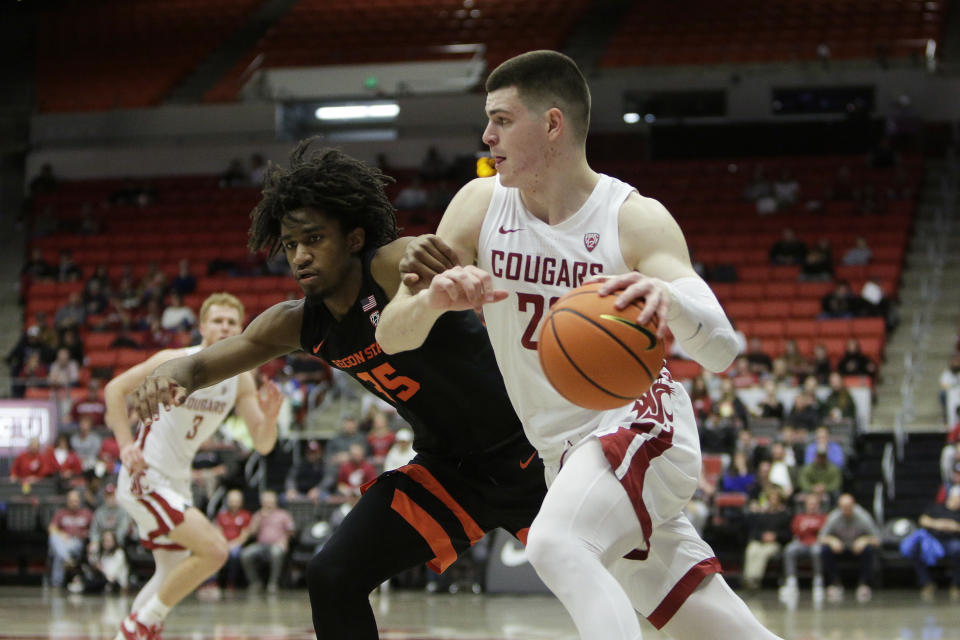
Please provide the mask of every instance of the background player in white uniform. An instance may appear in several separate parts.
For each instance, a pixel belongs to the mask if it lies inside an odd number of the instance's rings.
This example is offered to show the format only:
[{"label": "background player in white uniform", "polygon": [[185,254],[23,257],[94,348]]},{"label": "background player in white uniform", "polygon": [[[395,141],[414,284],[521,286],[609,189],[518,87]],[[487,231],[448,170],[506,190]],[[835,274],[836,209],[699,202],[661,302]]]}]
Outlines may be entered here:
[{"label": "background player in white uniform", "polygon": [[448,309],[481,308],[510,397],[545,464],[551,487],[528,537],[528,559],[571,614],[582,638],[592,640],[635,640],[642,635],[633,607],[675,638],[774,638],[718,575],[719,563],[681,511],[695,489],[700,469],[699,443],[690,400],[664,369],[645,397],[619,410],[596,412],[572,405],[551,388],[538,364],[535,341],[542,317],[554,299],[598,274],[616,274],[603,289],[619,292],[619,306],[644,296],[648,304],[638,320],[643,324],[656,312],[692,356],[713,372],[727,368],[737,354],[735,335],[714,295],[692,269],[683,236],[670,214],[656,201],[639,196],[631,186],[594,172],[586,162],[585,141],[589,120],[589,91],[575,63],[560,54],[541,50],[505,61],[488,79],[486,144],[490,145],[499,176],[470,182],[453,199],[438,229],[438,238],[418,243],[425,276],[451,264],[462,264],[433,277],[429,287],[415,294],[406,285],[384,311],[377,329],[378,342],[387,353],[419,347],[437,318]]},{"label": "background player in white uniform", "polygon": [[247,372],[194,392],[181,403],[142,422],[136,440],[132,437],[125,399],[157,366],[171,359],[192,354],[222,339],[239,334],[244,313],[242,302],[230,294],[216,293],[205,299],[200,312],[201,345],[183,349],[164,350],[116,377],[104,388],[107,407],[106,422],[114,432],[120,449],[123,467],[118,480],[118,500],[136,521],[144,546],[152,550],[156,566],[155,573],[135,599],[130,616],[124,620],[115,640],[156,639],[169,610],[224,564],[228,554],[228,545],[220,532],[191,504],[190,475],[191,462],[199,446],[214,433],[233,406],[247,425],[257,451],[265,455],[271,451],[276,440],[276,421],[283,397],[274,383],[267,383],[258,391],[252,374]]}]

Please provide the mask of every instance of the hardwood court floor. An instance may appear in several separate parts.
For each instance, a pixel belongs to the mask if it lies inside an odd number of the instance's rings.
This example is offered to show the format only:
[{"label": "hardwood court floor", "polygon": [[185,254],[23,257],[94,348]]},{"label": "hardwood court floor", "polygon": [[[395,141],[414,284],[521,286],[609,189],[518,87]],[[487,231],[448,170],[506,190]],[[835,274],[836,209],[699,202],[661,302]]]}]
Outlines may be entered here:
[{"label": "hardwood court floor", "polygon": [[[571,621],[553,597],[461,594],[455,595],[396,591],[371,597],[381,627],[381,638],[395,640],[577,640]],[[748,605],[767,626],[787,640],[960,640],[960,603],[951,603],[942,591],[933,604],[922,603],[914,590],[877,591],[872,602],[861,606],[851,601],[849,592],[847,602],[815,610],[806,599],[792,612],[777,602],[775,592],[769,590],[747,598]],[[228,594],[216,602],[191,597],[174,610],[163,633],[164,640],[312,640],[313,635],[306,591],[284,591],[277,595]],[[111,640],[132,599],[127,596],[81,596],[62,594],[36,587],[4,587],[0,589],[0,640]],[[667,637],[647,625],[644,630],[644,640],[659,640]]]}]

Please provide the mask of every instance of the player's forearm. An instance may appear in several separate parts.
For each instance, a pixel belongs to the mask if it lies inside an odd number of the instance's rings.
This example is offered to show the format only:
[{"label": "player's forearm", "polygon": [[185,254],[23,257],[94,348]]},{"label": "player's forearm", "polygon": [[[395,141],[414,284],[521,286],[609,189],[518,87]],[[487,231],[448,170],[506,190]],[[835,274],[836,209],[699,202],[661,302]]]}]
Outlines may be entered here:
[{"label": "player's forearm", "polygon": [[248,425],[248,429],[256,451],[262,455],[268,455],[272,450],[275,445],[277,438],[277,423],[275,417],[272,421],[265,417],[259,425],[254,426]]},{"label": "player's forearm", "polygon": [[735,333],[716,297],[703,280],[697,277],[684,277],[667,284],[672,298],[666,320],[668,326],[685,352],[704,367],[714,372],[721,372],[728,368],[737,356],[738,346]]},{"label": "player's forearm", "polygon": [[413,295],[399,294],[386,306],[377,325],[376,336],[377,341],[385,353],[390,354],[418,348],[424,343],[436,321],[445,311],[430,306],[428,299],[429,291],[425,289]]},{"label": "player's forearm", "polygon": [[125,397],[131,390],[122,388],[118,381],[113,380],[106,385],[104,392],[104,398],[106,409],[104,421],[114,434],[119,450],[133,442],[133,436]]},{"label": "player's forearm", "polygon": [[204,383],[202,376],[198,375],[198,367],[195,359],[189,356],[172,359],[163,363],[155,369],[151,375],[159,377],[169,377],[175,380],[178,384],[186,389],[188,395],[197,389],[220,381],[214,380]]}]

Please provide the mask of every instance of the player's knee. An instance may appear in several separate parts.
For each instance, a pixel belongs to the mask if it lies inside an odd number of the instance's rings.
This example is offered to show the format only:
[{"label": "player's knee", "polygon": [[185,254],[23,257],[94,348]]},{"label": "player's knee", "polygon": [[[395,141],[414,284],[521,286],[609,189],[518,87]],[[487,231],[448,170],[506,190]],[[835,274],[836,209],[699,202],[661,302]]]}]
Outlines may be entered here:
[{"label": "player's knee", "polygon": [[225,565],[229,556],[230,551],[227,543],[220,535],[205,545],[204,554],[208,559],[209,563],[217,568],[219,568]]},{"label": "player's knee", "polygon": [[527,538],[526,552],[528,560],[541,575],[552,572],[559,563],[569,563],[572,559],[570,553],[570,541],[551,527],[532,527]]},{"label": "player's knee", "polygon": [[328,596],[336,593],[348,586],[351,579],[351,570],[340,562],[334,554],[324,553],[321,549],[308,563],[306,571],[306,579],[309,590],[313,593],[322,593]]}]

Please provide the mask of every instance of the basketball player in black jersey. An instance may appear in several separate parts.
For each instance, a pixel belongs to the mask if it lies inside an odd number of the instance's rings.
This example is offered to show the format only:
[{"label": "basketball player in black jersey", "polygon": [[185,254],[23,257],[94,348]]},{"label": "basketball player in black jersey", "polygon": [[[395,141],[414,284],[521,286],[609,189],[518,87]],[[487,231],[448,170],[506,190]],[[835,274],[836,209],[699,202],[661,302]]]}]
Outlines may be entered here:
[{"label": "basketball player in black jersey", "polygon": [[307,576],[315,630],[319,639],[365,640],[379,637],[368,594],[390,576],[423,563],[441,572],[488,531],[500,526],[523,541],[546,493],[542,463],[523,434],[521,423],[511,406],[486,333],[474,311],[445,313],[421,348],[396,356],[384,355],[374,337],[380,312],[400,287],[399,261],[410,238],[398,239],[394,211],[384,192],[387,176],[335,150],[312,149],[308,139],[292,153],[289,169],[270,167],[261,200],[251,215],[250,246],[252,250],[284,251],[306,299],[278,303],[254,319],[241,335],[228,338],[196,354],[164,363],[133,393],[138,414],[147,426],[158,418],[160,409],[181,403],[190,392],[256,367],[276,357],[301,349],[323,358],[396,407],[413,428],[416,456],[411,464],[380,476],[367,490],[331,538],[308,565]]}]

